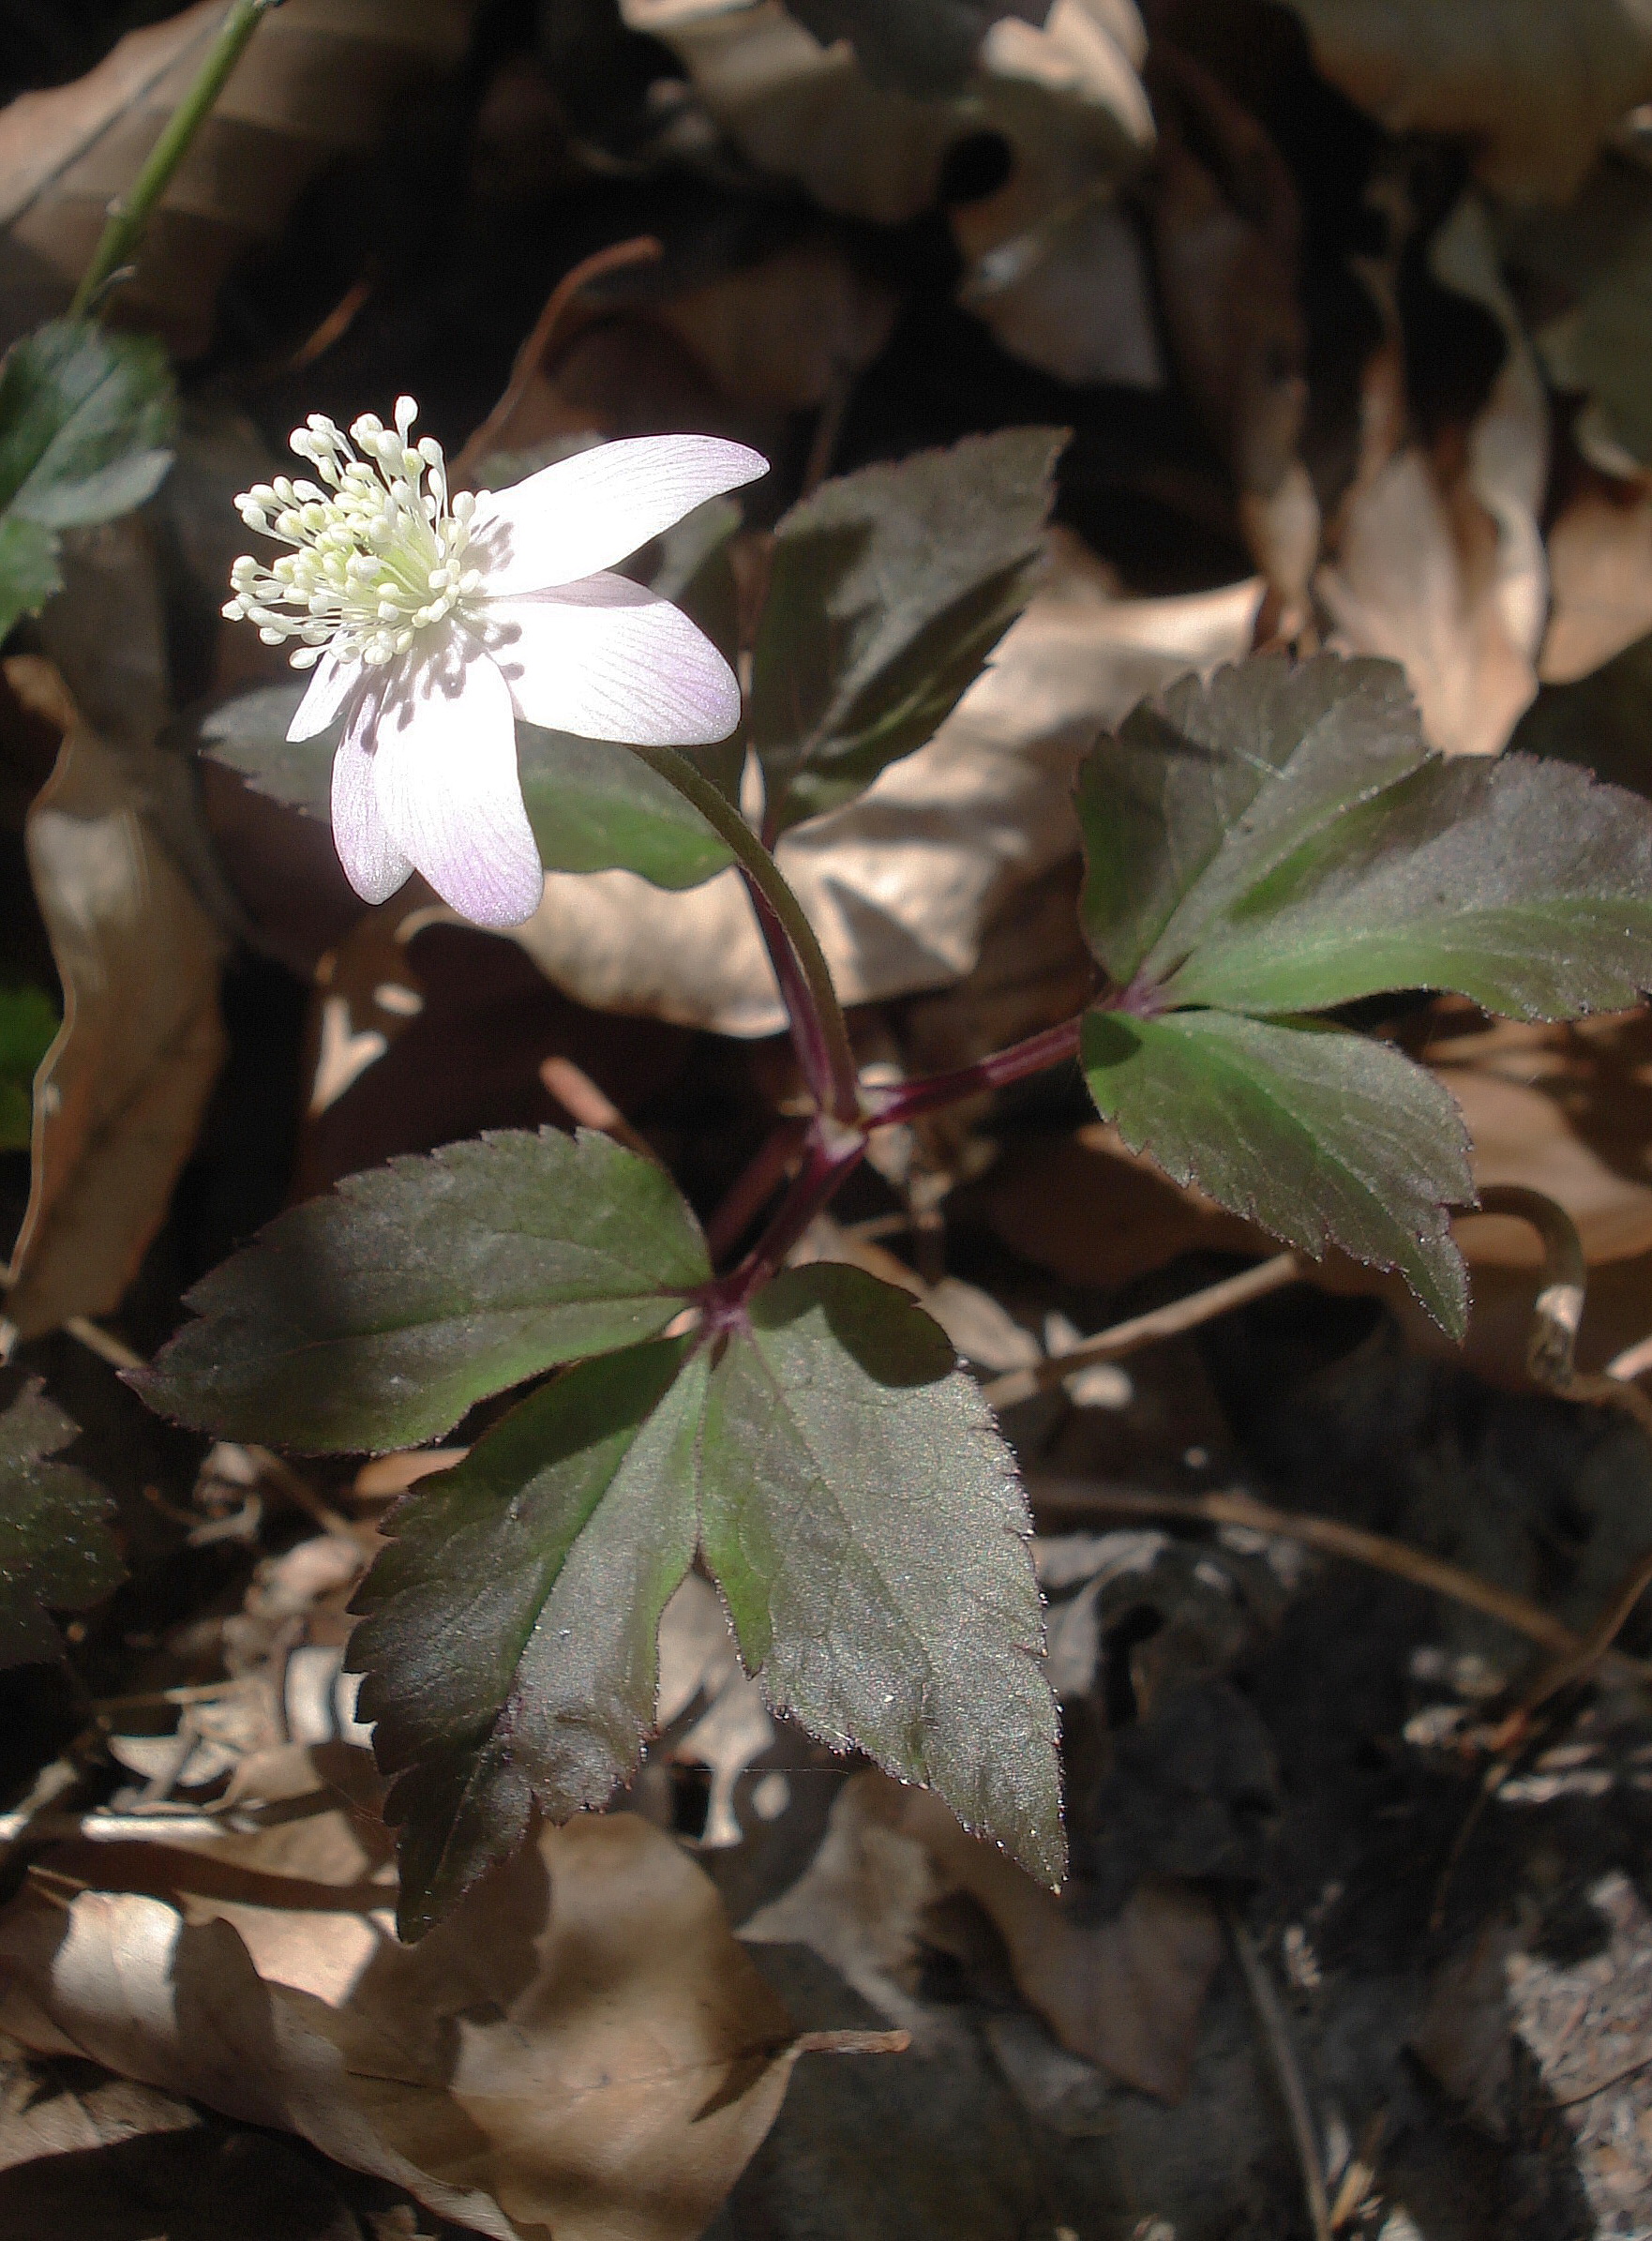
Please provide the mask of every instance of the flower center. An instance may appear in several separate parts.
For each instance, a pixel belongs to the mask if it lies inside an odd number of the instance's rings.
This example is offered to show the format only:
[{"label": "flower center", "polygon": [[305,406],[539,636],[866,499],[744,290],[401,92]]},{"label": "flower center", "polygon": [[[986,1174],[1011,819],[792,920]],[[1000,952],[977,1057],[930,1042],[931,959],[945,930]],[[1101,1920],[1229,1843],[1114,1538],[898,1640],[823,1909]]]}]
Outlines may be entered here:
[{"label": "flower center", "polygon": [[280,476],[236,498],[246,526],[292,548],[266,568],[249,555],[235,561],[231,579],[235,596],[221,610],[231,620],[251,620],[266,645],[299,639],[292,666],[308,669],[328,650],[338,662],[382,665],[412,648],[418,634],[452,617],[472,623],[483,573],[463,566],[475,499],[468,492],[449,500],[443,447],[432,438],[410,441],[417,405],[405,396],[398,401],[394,429],[368,414],[355,420],[347,438],[329,418],[316,414],[290,438],[292,451],[310,461],[323,485]]}]

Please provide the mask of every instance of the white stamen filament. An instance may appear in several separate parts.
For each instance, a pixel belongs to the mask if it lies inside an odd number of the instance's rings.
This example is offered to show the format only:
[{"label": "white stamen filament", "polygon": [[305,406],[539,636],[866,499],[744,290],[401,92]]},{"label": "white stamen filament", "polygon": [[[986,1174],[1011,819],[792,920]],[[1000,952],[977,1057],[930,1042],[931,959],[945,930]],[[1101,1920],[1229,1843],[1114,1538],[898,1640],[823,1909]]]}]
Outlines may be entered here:
[{"label": "white stamen filament", "polygon": [[412,398],[398,399],[392,431],[370,413],[356,419],[347,438],[326,416],[315,414],[290,438],[293,451],[311,463],[325,488],[280,475],[244,493],[235,501],[247,527],[293,548],[266,567],[248,555],[235,561],[225,617],[255,623],[265,644],[300,640],[292,666],[308,669],[328,650],[338,662],[381,666],[412,648],[417,634],[455,616],[461,624],[474,620],[464,609],[482,586],[481,573],[459,565],[468,549],[475,500],[466,492],[450,501],[443,448],[430,436],[410,442],[417,409]]}]

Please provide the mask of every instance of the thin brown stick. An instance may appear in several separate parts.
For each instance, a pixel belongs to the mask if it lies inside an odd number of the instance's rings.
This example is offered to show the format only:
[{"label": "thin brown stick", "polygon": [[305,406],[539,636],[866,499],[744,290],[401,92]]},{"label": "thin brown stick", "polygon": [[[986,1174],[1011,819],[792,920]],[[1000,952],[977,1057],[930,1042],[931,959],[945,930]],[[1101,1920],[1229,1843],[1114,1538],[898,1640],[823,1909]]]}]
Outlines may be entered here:
[{"label": "thin brown stick", "polygon": [[[1070,1514],[1166,1518],[1239,1527],[1313,1548],[1325,1555],[1385,1572],[1492,1617],[1557,1656],[1577,1656],[1584,1642],[1563,1622],[1529,1600],[1408,1544],[1321,1516],[1279,1511],[1238,1492],[1184,1495],[1139,1491],[1031,1475],[1028,1488],[1035,1509]],[[1607,1652],[1615,1669],[1624,1677],[1644,1681],[1652,1671],[1644,1662]]]},{"label": "thin brown stick", "polygon": [[1626,1382],[1633,1380],[1652,1370],[1652,1335],[1648,1335],[1614,1357],[1605,1366],[1603,1375]]},{"label": "thin brown stick", "polygon": [[1524,1724],[1539,1707],[1563,1689],[1584,1679],[1599,1665],[1652,1583],[1652,1550],[1646,1551],[1629,1567],[1611,1599],[1573,1653],[1559,1656],[1540,1673],[1522,1700],[1512,1721]]},{"label": "thin brown stick", "polygon": [[656,1166],[660,1165],[657,1153],[594,1081],[568,1058],[555,1054],[542,1060],[538,1073],[545,1089],[579,1126],[606,1135]]},{"label": "thin brown stick", "polygon": [[1179,1335],[1239,1306],[1267,1296],[1301,1279],[1305,1263],[1295,1252],[1286,1252],[1167,1305],[1117,1324],[1064,1354],[989,1381],[983,1389],[984,1397],[994,1408],[1007,1407],[1063,1383],[1072,1374],[1093,1364],[1114,1361],[1158,1341]]},{"label": "thin brown stick", "polygon": [[650,234],[608,246],[576,264],[553,289],[531,332],[519,349],[503,393],[452,462],[450,475],[454,488],[462,488],[492,449],[544,364],[574,301],[596,281],[621,269],[656,261],[664,255],[663,245]]},{"label": "thin brown stick", "polygon": [[1324,2173],[1323,2156],[1306,2089],[1283,2008],[1266,1966],[1234,1904],[1229,1901],[1223,1904],[1224,1918],[1284,2107],[1300,2172],[1305,2203],[1315,2241],[1335,2241]]}]

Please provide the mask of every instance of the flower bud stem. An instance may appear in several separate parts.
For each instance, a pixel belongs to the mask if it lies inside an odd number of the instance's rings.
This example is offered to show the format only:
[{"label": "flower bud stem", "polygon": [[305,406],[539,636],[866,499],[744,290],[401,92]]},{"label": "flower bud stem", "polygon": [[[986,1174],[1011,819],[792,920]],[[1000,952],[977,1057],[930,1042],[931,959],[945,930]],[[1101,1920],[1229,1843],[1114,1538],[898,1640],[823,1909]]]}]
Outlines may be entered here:
[{"label": "flower bud stem", "polygon": [[822,1111],[847,1126],[858,1126],[861,1117],[858,1071],[846,1022],[823,952],[803,910],[771,853],[746,825],[739,811],[686,758],[674,749],[639,747],[635,751],[685,797],[730,849],[748,885],[785,1001],[798,1055],[809,1090]]},{"label": "flower bud stem", "polygon": [[128,193],[112,203],[104,232],[76,292],[70,309],[71,318],[92,317],[110,283],[133,259],[152,212],[263,18],[281,0],[233,0],[210,51],[190,87],[166,125]]}]

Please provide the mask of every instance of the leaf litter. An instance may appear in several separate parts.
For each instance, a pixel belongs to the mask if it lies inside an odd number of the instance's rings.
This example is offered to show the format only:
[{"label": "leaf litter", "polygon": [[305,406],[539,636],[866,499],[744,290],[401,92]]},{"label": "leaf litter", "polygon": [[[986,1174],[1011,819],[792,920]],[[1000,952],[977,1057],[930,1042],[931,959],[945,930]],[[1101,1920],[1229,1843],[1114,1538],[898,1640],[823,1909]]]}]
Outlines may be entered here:
[{"label": "leaf litter", "polygon": [[[1474,1291],[1466,1355],[1443,1354],[1389,1281],[1333,1254],[1318,1292],[1289,1291],[1116,1369],[1104,1406],[1073,1383],[1015,1405],[1005,1428],[1031,1477],[1062,1699],[1074,1876],[1060,1902],[888,1777],[843,1766],[762,1702],[708,1581],[692,1572],[665,1610],[654,1743],[632,1807],[548,1834],[477,1888],[451,1933],[396,1946],[395,1898],[352,1681],[341,1670],[377,1508],[322,1466],[299,1483],[359,1523],[293,1542],[291,1489],[224,1450],[191,1501],[198,1445],[170,1462],[165,1562],[121,1514],[138,1568],[119,1617],[69,1623],[113,1696],[214,1692],[105,1721],[77,1831],[47,1849],[6,1919],[14,2012],[34,2053],[3,2140],[57,2231],[107,2187],[146,2188],[186,2232],[182,2156],[192,2155],[249,2232],[269,2192],[315,2203],[316,2231],[423,2232],[431,2209],[488,2231],[1189,2235],[1286,2231],[1300,2194],[1221,1919],[1238,1907],[1284,1993],[1344,2231],[1456,2235],[1632,2231],[1647,2184],[1633,1878],[1644,1828],[1644,1709],[1622,1674],[1581,1710],[1541,1726],[1481,1809],[1482,1724],[1530,1670],[1507,1631],[1391,1581],[1248,1542],[1239,1528],[1123,1526],[1108,1491],[1180,1498],[1229,1480],[1418,1543],[1587,1625],[1647,1535],[1644,1463],[1628,1428],[1535,1395],[1524,1374],[1532,1300],[1544,1281],[1530,1226],[1502,1214],[1457,1214]],[[476,241],[491,228],[545,286],[501,286],[501,264],[432,248],[452,293],[349,247],[312,285],[248,244],[278,241],[296,190],[348,205],[347,167],[331,186],[293,112],[324,52],[359,147],[468,36],[464,10],[353,12],[290,0],[261,91],[223,119],[153,237],[140,324],[160,323],[248,405],[262,443],[379,386],[395,338],[451,359],[455,303],[496,298],[492,338],[444,379],[456,445],[501,387],[539,298],[593,245],[561,209],[629,195],[603,238],[671,234],[657,279],[610,282],[536,369],[511,444],[713,427],[786,454],[803,478],[954,444],[1003,425],[1074,427],[1044,577],[981,676],[928,742],[781,843],[866,1046],[897,1078],[1033,1030],[1086,1000],[1072,932],[1077,761],[1099,729],[1276,632],[1404,665],[1432,748],[1478,758],[1518,746],[1645,787],[1637,160],[1625,113],[1646,95],[1644,28],[1607,6],[1464,9],[1449,23],[1342,0],[1238,13],[1237,43],[1198,7],[578,8],[503,62],[478,46],[481,160],[457,193]],[[670,891],[630,872],[555,873],[520,948],[436,925],[362,937],[342,982],[301,985],[311,1054],[237,1015],[227,938],[297,961],[346,957],[349,909],[289,814],[205,778],[215,874],[188,788],[153,741],[172,706],[269,687],[253,654],[215,636],[206,497],[159,503],[151,553],[102,537],[103,601],[72,576],[8,667],[22,719],[117,817],[144,873],[143,1003],[128,992],[101,1031],[125,1044],[123,1087],[40,1168],[10,1301],[28,1367],[61,1375],[66,1319],[115,1313],[147,1349],[184,1286],[276,1211],[287,1183],[258,1109],[330,1091],[305,1126],[321,1183],[363,1159],[564,1120],[540,1073],[569,1050],[709,1208],[728,1176],[728,1142],[792,1088],[771,974],[731,876]],[[918,1129],[815,1256],[892,1268],[980,1372],[1025,1369],[1273,1247],[1067,1097]],[[1651,1331],[1643,1012],[1571,1027],[1491,1025],[1459,999],[1389,1023],[1463,1104],[1479,1186],[1516,1183],[1570,1217],[1589,1271],[1579,1358],[1593,1369]],[[4,123],[22,147],[20,219],[0,266],[9,332],[60,301],[90,242],[89,210],[154,130],[157,75],[117,48],[93,82],[32,95]],[[405,1105],[399,1063],[464,1071],[428,1034],[450,945],[466,1006],[511,1021],[515,1072],[455,1083],[457,1120],[430,1136]],[[1374,297],[1367,347],[1351,382],[1328,365],[1328,271],[1352,258]],[[798,2017],[813,2028],[909,2032],[913,2051],[877,2062],[803,2065],[781,2110]],[[57,947],[71,1089],[95,977],[38,866],[38,913]],[[1354,184],[1292,123],[1330,113],[1384,168]],[[162,1584],[168,1563],[258,1564],[182,1617]],[[257,2050],[226,2087],[210,2038],[179,2038],[187,1980],[228,2044]],[[638,1069],[616,1015],[742,1039],[673,1043]],[[729,549],[748,610],[772,556],[759,504]],[[594,2127],[585,2087],[605,2066],[634,2081]],[[570,1939],[599,1958],[607,2009],[579,1992]],[[113,1924],[149,1973],[112,1990]],[[211,8],[143,33],[160,62]],[[28,970],[50,1002],[53,964],[36,935]]]}]

